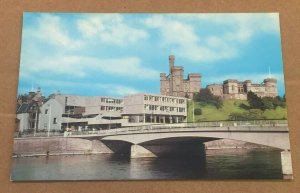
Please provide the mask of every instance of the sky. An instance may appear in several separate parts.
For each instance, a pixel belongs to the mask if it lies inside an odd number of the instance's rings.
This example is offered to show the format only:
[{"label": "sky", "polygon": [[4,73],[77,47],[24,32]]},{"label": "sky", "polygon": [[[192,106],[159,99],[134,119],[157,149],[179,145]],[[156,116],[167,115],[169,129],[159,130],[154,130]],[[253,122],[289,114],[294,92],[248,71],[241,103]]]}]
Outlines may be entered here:
[{"label": "sky", "polygon": [[23,16],[23,25],[19,84],[18,93],[23,94],[40,87],[43,94],[47,96],[58,91],[62,94],[67,94],[89,96],[111,96],[118,97],[138,93],[160,93],[160,73],[169,73],[168,58],[170,54],[175,55],[175,65],[183,65],[186,78],[188,73],[198,73],[202,74],[201,87],[205,88],[206,84],[221,83],[227,79],[250,80],[254,83],[259,83],[270,76],[277,79],[279,95],[283,95],[285,91],[284,87],[283,66],[281,48],[279,13],[201,14],[97,14],[67,13],[33,13],[25,12]]}]

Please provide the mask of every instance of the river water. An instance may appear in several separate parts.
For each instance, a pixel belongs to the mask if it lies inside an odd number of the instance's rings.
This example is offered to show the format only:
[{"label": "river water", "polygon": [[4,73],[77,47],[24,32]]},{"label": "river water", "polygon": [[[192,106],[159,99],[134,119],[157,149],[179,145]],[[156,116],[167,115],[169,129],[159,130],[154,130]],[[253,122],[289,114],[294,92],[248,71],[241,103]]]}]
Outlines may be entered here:
[{"label": "river water", "polygon": [[13,158],[12,172],[11,179],[15,181],[48,180],[123,180],[121,179],[132,180],[161,179],[282,179],[280,151],[271,149],[231,149],[227,150],[208,150],[206,153],[206,158],[200,157],[184,157],[162,158],[145,158],[131,159],[127,157],[110,154],[81,155],[40,157],[35,157]]}]

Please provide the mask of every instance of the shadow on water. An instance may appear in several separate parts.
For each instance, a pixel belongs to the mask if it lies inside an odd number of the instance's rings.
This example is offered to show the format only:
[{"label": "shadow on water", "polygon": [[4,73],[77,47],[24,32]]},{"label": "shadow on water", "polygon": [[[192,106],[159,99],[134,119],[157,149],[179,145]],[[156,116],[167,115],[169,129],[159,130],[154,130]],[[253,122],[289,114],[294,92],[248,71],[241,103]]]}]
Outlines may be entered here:
[{"label": "shadow on water", "polygon": [[173,157],[151,158],[145,158],[131,159],[131,168],[133,169],[133,173],[138,176],[135,177],[133,176],[134,179],[138,179],[145,174],[141,173],[140,172],[140,176],[138,171],[150,171],[150,176],[156,176],[156,179],[198,179],[205,178],[207,173],[206,170],[206,164],[205,157],[201,156],[202,157],[192,157],[180,158],[175,156]]}]

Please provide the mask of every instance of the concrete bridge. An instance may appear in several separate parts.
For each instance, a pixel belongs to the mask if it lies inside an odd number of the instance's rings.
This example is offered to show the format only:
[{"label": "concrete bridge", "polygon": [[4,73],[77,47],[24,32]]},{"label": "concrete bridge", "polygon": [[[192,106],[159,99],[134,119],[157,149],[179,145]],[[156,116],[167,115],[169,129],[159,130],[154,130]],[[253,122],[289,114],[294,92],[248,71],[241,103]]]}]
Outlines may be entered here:
[{"label": "concrete bridge", "polygon": [[113,152],[120,150],[118,149],[116,144],[121,143],[121,147],[126,147],[130,154],[131,158],[150,157],[154,157],[159,156],[163,153],[168,152],[176,152],[181,151],[186,153],[205,152],[203,143],[220,139],[229,139],[252,143],[275,148],[282,150],[281,156],[282,160],[282,166],[283,174],[289,178],[291,177],[292,173],[291,159],[289,137],[289,131],[286,122],[258,122],[254,123],[248,122],[209,122],[205,123],[187,123],[164,125],[150,125],[146,126],[122,128],[103,131],[99,131],[90,133],[73,133],[67,137],[88,139],[89,138],[98,139]]},{"label": "concrete bridge", "polygon": [[[160,157],[166,155],[170,155],[178,154],[184,156],[199,154],[205,156],[205,147],[203,143],[220,139],[228,139],[246,142],[276,148],[282,150],[281,154],[283,174],[289,179],[292,175],[291,156],[290,152],[289,133],[286,121],[278,120],[280,121],[253,121],[213,122],[191,123],[170,124],[156,125],[147,125],[135,127],[131,127],[96,131],[81,131],[65,132],[63,137],[57,137],[59,141],[54,143],[60,144],[73,144],[73,146],[92,142],[93,149],[97,149],[97,152],[108,153],[127,153],[131,158],[152,157]],[[45,148],[51,149],[53,142],[49,140],[54,140],[52,137],[46,139],[40,138],[39,140],[46,143]],[[20,147],[25,146],[20,143]],[[61,141],[64,139],[68,141]],[[48,139],[49,143],[46,142]]]},{"label": "concrete bridge", "polygon": [[160,145],[158,144],[168,142],[173,144],[185,140],[196,140],[203,143],[206,142],[219,139],[230,139],[242,141],[276,148],[284,150],[290,150],[289,135],[287,125],[283,123],[275,124],[270,124],[266,123],[258,125],[254,125],[247,122],[234,122],[226,125],[221,122],[209,122],[205,124],[191,123],[193,124],[188,123],[176,124],[152,125],[105,130],[93,132],[74,132],[65,134],[67,137],[86,138],[97,138],[102,141],[120,141],[129,143],[132,145],[142,145],[146,144],[148,145],[153,144]]}]

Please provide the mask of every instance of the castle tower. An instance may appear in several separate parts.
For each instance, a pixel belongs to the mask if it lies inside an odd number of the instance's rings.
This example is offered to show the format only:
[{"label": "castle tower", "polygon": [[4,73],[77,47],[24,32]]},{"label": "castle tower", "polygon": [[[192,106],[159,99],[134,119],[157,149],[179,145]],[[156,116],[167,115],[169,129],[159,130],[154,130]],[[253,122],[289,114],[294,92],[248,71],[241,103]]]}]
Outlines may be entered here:
[{"label": "castle tower", "polygon": [[246,93],[252,90],[251,89],[252,84],[251,80],[245,80],[244,83],[243,87],[244,85],[244,92],[246,92]]},{"label": "castle tower", "polygon": [[166,73],[160,73],[160,93],[163,95],[170,95],[170,77],[169,79],[166,75]]},{"label": "castle tower", "polygon": [[272,97],[274,97],[278,96],[277,84],[277,80],[274,78],[266,78],[268,79],[264,79],[265,91],[266,91],[265,96]]},{"label": "castle tower", "polygon": [[175,60],[175,56],[174,55],[170,55],[169,58],[169,64],[170,74],[171,72],[171,71],[174,66]]},{"label": "castle tower", "polygon": [[173,96],[173,70],[175,61],[175,57],[174,55],[170,55],[169,58],[169,71],[170,75],[169,88],[169,95]]},{"label": "castle tower", "polygon": [[225,80],[223,83],[223,86],[224,94],[237,94],[238,92],[238,81],[233,79],[227,79],[229,80]]},{"label": "castle tower", "polygon": [[165,73],[161,73],[160,76],[160,93],[163,95],[176,96],[180,97],[184,97],[189,96],[187,97],[192,98],[194,93],[199,92],[200,90],[201,75],[197,73],[189,74],[188,79],[184,79],[184,70],[183,66],[175,66],[175,56],[170,54],[169,59],[169,70],[170,74],[166,75]]}]

